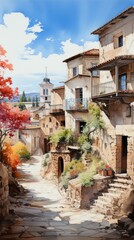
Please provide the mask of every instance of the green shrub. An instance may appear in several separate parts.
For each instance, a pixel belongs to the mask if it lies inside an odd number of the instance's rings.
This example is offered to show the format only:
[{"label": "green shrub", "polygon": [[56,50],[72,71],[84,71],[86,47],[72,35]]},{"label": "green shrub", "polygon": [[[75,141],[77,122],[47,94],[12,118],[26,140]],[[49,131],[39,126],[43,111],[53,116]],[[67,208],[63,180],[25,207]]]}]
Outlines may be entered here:
[{"label": "green shrub", "polygon": [[28,160],[29,158],[30,160],[30,152],[28,150],[27,146],[21,142],[17,142],[13,147],[13,151],[17,154],[18,154],[20,158],[24,158]]},{"label": "green shrub", "polygon": [[86,187],[88,186],[92,186],[93,184],[93,177],[97,172],[97,171],[100,161],[101,160],[97,158],[90,154],[88,154],[85,156],[87,157],[85,158],[90,160],[90,163],[88,169],[84,172],[79,174],[79,177],[81,185]]},{"label": "green shrub", "polygon": [[91,170],[88,170],[84,172],[79,174],[79,177],[81,185],[86,187],[94,185],[93,184],[93,176],[94,174],[89,171]]},{"label": "green shrub", "polygon": [[71,129],[68,129],[62,128],[57,131],[58,132],[53,133],[51,137],[50,138],[50,142],[56,146],[66,144],[72,144],[73,142],[73,133]]},{"label": "green shrub", "polygon": [[50,163],[50,153],[47,153],[43,155],[42,167],[46,167],[48,164],[49,161]]},{"label": "green shrub", "polygon": [[83,172],[85,167],[81,160],[78,160],[74,159],[70,162],[66,163],[64,171],[62,174],[61,178],[60,179],[60,183],[61,187],[64,187],[66,189],[68,186],[69,180],[76,178],[80,172],[81,174],[82,170]]},{"label": "green shrub", "polygon": [[65,189],[65,191],[68,187],[69,182],[70,178],[70,177],[69,173],[65,175],[63,174],[61,175],[60,180],[60,187]]},{"label": "green shrub", "polygon": [[70,162],[66,163],[64,171],[64,173],[65,175],[68,171],[69,173],[71,169],[72,171],[72,169],[76,171],[77,173],[78,174],[83,171],[85,167],[81,160],[78,160],[74,159]]}]

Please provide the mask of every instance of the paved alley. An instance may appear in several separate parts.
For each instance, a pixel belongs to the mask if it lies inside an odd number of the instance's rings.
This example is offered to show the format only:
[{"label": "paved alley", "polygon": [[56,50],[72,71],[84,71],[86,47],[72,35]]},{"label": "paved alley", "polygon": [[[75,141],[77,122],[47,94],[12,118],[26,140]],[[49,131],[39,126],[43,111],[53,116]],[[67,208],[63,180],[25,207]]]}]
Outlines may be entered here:
[{"label": "paved alley", "polygon": [[86,239],[84,240],[115,239],[120,239],[121,237],[120,233],[114,228],[115,221],[113,220],[109,221],[105,219],[103,215],[96,214],[92,213],[88,210],[72,209],[66,201],[61,195],[58,190],[57,185],[52,182],[46,180],[41,178],[40,174],[41,162],[42,158],[38,155],[32,157],[32,159],[27,162],[22,164],[19,168],[19,172],[22,174],[19,181],[22,186],[27,190],[25,194],[21,196],[17,196],[14,198],[10,198],[11,202],[10,211],[10,215],[5,221],[1,223],[0,227],[1,233],[0,238],[1,240],[8,239],[16,240],[21,239],[35,240],[50,239],[61,239],[70,240],[75,239],[79,240]]}]

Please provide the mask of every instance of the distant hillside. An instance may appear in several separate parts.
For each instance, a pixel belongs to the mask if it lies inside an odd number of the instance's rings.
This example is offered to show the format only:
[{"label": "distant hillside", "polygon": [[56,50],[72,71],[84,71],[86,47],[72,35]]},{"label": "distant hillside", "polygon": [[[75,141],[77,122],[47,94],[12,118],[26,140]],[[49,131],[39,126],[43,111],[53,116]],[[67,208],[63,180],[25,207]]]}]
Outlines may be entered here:
[{"label": "distant hillside", "polygon": [[[37,96],[39,100],[39,93],[37,92],[34,92],[30,93],[25,93],[27,100],[30,96],[32,102],[33,97],[36,97]],[[15,97],[11,100],[9,101],[12,102],[19,102],[20,100],[21,95],[17,97]]]}]

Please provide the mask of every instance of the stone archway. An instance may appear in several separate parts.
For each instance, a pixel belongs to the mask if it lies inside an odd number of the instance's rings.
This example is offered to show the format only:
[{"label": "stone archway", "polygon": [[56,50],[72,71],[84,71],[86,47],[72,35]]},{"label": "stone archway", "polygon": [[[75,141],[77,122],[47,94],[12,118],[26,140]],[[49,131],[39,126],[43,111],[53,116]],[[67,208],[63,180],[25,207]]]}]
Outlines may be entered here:
[{"label": "stone archway", "polygon": [[68,151],[51,151],[52,168],[52,172],[54,175],[54,177],[55,175],[58,179],[59,177],[63,171],[64,169],[64,165],[65,167],[66,162],[70,162],[70,151],[66,150]]},{"label": "stone archway", "polygon": [[58,160],[58,179],[60,177],[64,170],[64,161],[62,157],[59,157]]}]

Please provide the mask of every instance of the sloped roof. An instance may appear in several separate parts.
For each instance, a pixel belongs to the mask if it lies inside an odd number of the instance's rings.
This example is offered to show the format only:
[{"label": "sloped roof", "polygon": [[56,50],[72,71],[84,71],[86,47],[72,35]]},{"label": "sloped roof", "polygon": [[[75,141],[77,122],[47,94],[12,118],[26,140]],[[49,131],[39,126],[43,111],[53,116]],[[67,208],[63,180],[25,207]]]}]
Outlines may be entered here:
[{"label": "sloped roof", "polygon": [[98,65],[91,68],[88,68],[89,71],[98,70],[109,70],[110,67],[114,67],[118,62],[118,66],[122,66],[126,64],[128,64],[132,62],[134,62],[134,55],[123,55],[121,56],[117,56],[114,58],[102,63],[98,64]]},{"label": "sloped roof", "polygon": [[115,17],[100,27],[91,33],[92,34],[98,34],[98,35],[100,34],[107,29],[108,29],[117,23],[128,17],[130,15],[134,13],[134,6],[130,7]]},{"label": "sloped roof", "polygon": [[52,89],[52,92],[58,90],[64,89],[66,87],[62,86],[58,86],[60,87],[56,87]]},{"label": "sloped roof", "polygon": [[81,56],[99,56],[99,49],[93,49],[86,51],[73,56],[68,58],[63,61],[64,62],[68,62]]}]

